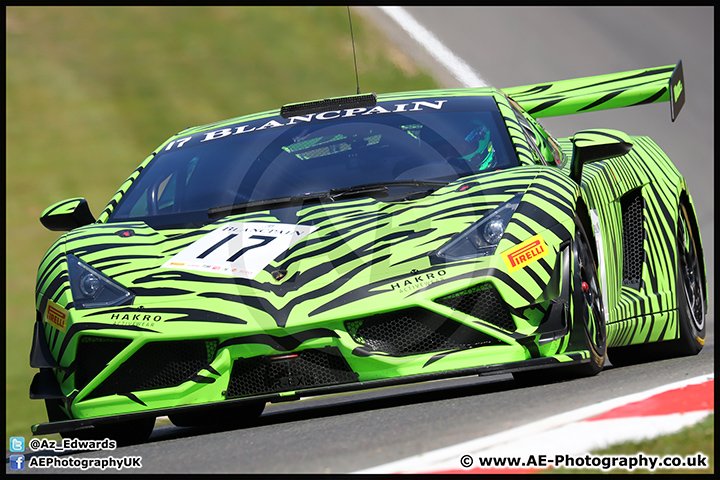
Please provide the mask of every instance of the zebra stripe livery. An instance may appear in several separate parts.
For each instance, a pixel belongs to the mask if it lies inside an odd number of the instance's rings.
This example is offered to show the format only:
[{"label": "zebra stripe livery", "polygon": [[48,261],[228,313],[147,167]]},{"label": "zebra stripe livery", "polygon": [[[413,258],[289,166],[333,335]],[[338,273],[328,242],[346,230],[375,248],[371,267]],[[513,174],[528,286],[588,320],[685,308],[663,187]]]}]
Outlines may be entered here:
[{"label": "zebra stripe livery", "polygon": [[[609,315],[608,335],[610,347],[675,339],[678,333],[676,277],[666,273],[678,271],[676,251],[671,247],[675,242],[678,205],[685,187],[683,179],[657,144],[647,137],[631,137],[632,151],[621,157],[588,165],[583,173],[582,194],[588,207],[597,211],[599,216],[605,255],[605,269],[609,286],[605,293],[607,299],[605,307]],[[638,197],[642,206],[640,215],[633,220],[641,223],[639,243],[643,246],[634,254],[641,267],[642,276],[638,285],[630,286],[623,283],[624,262],[634,260],[623,255],[630,242],[623,234],[628,228],[622,214],[624,199]],[[572,152],[572,144],[568,138],[560,141],[564,150]],[[655,163],[648,163],[647,158],[652,158]]]},{"label": "zebra stripe livery", "polygon": [[[369,195],[239,210],[200,223],[166,224],[112,218],[140,176],[161,154],[197,138],[206,141],[256,128],[292,128],[294,120],[281,119],[276,110],[187,129],[164,142],[124,182],[95,222],[84,221],[77,209],[88,207],[83,199],[71,199],[48,208],[41,219],[46,226],[72,225],[47,251],[38,269],[36,293],[37,316],[30,365],[40,369],[31,387],[31,397],[47,400],[50,422],[33,426],[34,433],[72,433],[87,424],[99,428],[124,419],[152,419],[159,415],[193,412],[291,399],[305,396],[463,375],[526,371],[567,365],[592,375],[601,370],[607,348],[681,339],[684,326],[679,291],[685,284],[679,272],[693,264],[687,237],[698,238],[703,300],[706,296],[699,232],[685,183],[669,159],[651,139],[607,130],[579,132],[577,138],[553,140],[533,118],[668,99],[659,86],[677,69],[666,67],[513,89],[480,88],[380,94],[377,102],[394,102],[395,111],[373,106],[312,112],[299,123],[364,114],[391,115],[426,105],[438,110],[467,98],[491,97],[517,160],[514,166],[464,175],[418,195],[386,198]],[[689,213],[681,236],[679,210],[684,206]]]}]

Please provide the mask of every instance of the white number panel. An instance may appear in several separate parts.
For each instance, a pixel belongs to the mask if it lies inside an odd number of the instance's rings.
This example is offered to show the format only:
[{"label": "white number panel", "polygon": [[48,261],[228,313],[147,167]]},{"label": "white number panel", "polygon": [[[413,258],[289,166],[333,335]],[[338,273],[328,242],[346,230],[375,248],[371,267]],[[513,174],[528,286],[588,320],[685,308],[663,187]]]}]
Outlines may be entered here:
[{"label": "white number panel", "polygon": [[231,223],[223,225],[187,246],[164,264],[163,268],[212,272],[235,277],[252,279],[273,260],[303,238],[317,229],[318,227],[276,223],[249,223]]}]

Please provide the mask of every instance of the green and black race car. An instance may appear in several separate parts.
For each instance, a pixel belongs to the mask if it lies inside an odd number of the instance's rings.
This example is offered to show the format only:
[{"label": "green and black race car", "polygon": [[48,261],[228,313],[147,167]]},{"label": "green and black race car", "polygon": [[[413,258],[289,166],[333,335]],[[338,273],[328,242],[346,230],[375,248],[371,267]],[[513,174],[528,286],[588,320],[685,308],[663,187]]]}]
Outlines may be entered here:
[{"label": "green and black race car", "polygon": [[520,379],[550,371],[571,375],[597,375],[607,358],[620,365],[654,355],[695,355],[704,344],[707,295],[701,240],[692,200],[682,176],[654,141],[612,130],[582,130],[570,138],[554,140],[534,119],[670,100],[673,121],[685,101],[681,63],[669,66],[508,89],[480,88],[360,95],[306,102],[182,131],[162,144],[126,180],[96,220],[82,197],[60,202],[44,211],[41,221],[50,230],[66,231],[47,252],[37,272],[36,318],[30,364],[38,369],[29,396],[46,401],[49,422],[33,426],[33,433],[136,442],[148,437],[158,416],[168,416],[175,425],[242,424],[259,416],[268,402],[449,377],[510,372]]}]

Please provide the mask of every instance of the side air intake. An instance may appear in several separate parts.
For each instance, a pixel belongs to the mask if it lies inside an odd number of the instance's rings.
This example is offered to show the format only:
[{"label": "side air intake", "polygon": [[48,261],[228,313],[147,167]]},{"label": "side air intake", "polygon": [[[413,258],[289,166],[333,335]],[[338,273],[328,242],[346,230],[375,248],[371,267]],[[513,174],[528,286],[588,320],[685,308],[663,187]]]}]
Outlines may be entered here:
[{"label": "side air intake", "polygon": [[643,219],[644,219],[644,201],[639,188],[628,193],[621,200],[622,220],[623,238],[622,236],[623,258],[623,286],[637,289],[640,288],[644,258],[644,250],[643,245],[645,234]]}]

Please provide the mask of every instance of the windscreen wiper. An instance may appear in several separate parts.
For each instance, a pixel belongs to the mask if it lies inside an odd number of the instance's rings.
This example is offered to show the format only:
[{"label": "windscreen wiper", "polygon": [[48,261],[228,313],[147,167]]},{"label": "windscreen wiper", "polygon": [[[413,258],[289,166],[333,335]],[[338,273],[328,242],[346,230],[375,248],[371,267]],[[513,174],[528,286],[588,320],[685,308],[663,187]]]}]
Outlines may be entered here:
[{"label": "windscreen wiper", "polygon": [[[415,197],[419,193],[420,197],[425,196],[446,185],[448,182],[436,181],[400,180],[394,181],[378,182],[337,189],[330,190],[330,199],[334,200],[339,197],[343,196],[360,194],[367,195],[376,191],[388,192],[388,187],[401,187],[424,188],[429,187],[427,191],[417,192],[412,192]],[[407,193],[403,198],[408,199],[410,198]]]},{"label": "windscreen wiper", "polygon": [[213,219],[223,217],[235,213],[244,213],[265,210],[272,208],[281,208],[304,205],[310,203],[320,203],[323,199],[327,198],[328,192],[323,192],[319,193],[312,193],[301,195],[282,197],[252,201],[229,205],[211,208],[207,212],[209,217]]},{"label": "windscreen wiper", "polygon": [[213,219],[223,217],[235,213],[245,213],[264,210],[271,208],[281,208],[311,204],[320,203],[326,200],[334,201],[341,197],[345,198],[359,196],[374,196],[378,194],[386,195],[389,187],[401,186],[414,187],[430,187],[434,190],[447,184],[444,182],[405,180],[399,181],[379,182],[335,189],[325,192],[309,193],[301,195],[272,198],[210,208],[207,213],[209,217]]},{"label": "windscreen wiper", "polygon": [[410,180],[398,180],[394,181],[378,182],[337,189],[331,189],[330,194],[337,193],[343,194],[347,192],[363,192],[375,189],[376,188],[399,186],[416,187],[432,187],[439,188],[446,185],[446,182],[438,181]]}]

